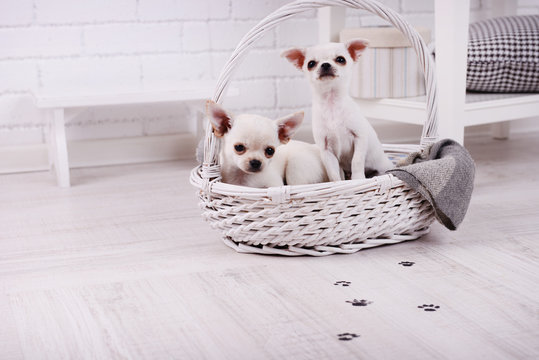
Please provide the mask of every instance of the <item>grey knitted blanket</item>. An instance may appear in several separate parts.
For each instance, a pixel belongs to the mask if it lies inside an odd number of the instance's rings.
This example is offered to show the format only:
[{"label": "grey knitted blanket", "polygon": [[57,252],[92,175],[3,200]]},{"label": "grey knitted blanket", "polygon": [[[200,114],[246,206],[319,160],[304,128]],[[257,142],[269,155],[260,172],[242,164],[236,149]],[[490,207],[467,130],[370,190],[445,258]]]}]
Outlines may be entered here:
[{"label": "grey knitted blanket", "polygon": [[450,230],[455,230],[462,221],[467,211],[472,194],[475,171],[475,164],[467,150],[455,141],[448,139],[444,139],[432,145],[421,152],[412,153],[406,159],[399,163],[397,168],[387,171],[406,183],[425,197],[433,206],[437,220]]}]

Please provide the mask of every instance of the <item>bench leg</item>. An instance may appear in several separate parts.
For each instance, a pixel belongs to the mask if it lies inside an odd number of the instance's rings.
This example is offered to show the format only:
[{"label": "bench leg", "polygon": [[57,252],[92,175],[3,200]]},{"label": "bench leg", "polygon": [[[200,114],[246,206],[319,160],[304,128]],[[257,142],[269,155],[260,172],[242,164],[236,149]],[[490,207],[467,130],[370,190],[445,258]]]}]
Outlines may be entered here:
[{"label": "bench leg", "polygon": [[70,187],[70,179],[68,157],[65,128],[65,116],[64,109],[54,109],[51,120],[49,138],[49,160],[52,164],[55,170],[58,186],[63,187]]},{"label": "bench leg", "polygon": [[503,140],[508,139],[510,132],[510,122],[508,121],[503,121],[505,122],[493,123],[491,126],[491,134],[494,139]]}]

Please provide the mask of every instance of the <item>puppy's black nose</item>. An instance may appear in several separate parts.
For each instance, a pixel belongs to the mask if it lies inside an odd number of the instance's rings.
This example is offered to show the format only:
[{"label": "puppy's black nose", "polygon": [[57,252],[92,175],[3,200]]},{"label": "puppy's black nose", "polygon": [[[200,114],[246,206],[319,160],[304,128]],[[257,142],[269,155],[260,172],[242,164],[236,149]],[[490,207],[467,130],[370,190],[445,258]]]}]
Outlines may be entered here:
[{"label": "puppy's black nose", "polygon": [[331,68],[331,64],[327,63],[323,63],[321,66],[322,70],[329,70]]},{"label": "puppy's black nose", "polygon": [[261,165],[261,161],[254,159],[255,160],[250,160],[249,164],[252,169],[256,170],[260,169]]}]

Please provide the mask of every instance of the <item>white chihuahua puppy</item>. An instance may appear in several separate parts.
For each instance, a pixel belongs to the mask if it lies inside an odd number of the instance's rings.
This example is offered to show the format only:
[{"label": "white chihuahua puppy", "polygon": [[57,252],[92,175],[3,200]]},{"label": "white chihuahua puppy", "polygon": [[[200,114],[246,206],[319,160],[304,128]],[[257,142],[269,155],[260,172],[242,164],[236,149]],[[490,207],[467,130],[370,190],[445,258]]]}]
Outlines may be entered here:
[{"label": "white chihuahua puppy", "polygon": [[356,39],[345,43],[330,43],[307,48],[296,48],[288,50],[282,53],[291,63],[304,72],[311,85],[313,97],[312,112],[313,116],[312,125],[314,139],[321,151],[322,160],[325,166],[330,180],[335,181],[346,179],[363,179],[366,175],[371,176],[384,173],[394,166],[384,153],[380,142],[373,128],[362,115],[358,104],[349,94],[350,82],[352,78],[352,67],[369,44],[364,39]]},{"label": "white chihuahua puppy", "polygon": [[274,121],[258,115],[242,114],[235,117],[213,101],[207,101],[207,113],[215,135],[223,139],[220,156],[222,182],[251,187],[263,188],[276,186],[318,183],[328,181],[327,176],[320,157],[320,151],[316,145],[297,141],[290,141],[291,137],[302,122],[304,116],[303,112],[297,112]]}]

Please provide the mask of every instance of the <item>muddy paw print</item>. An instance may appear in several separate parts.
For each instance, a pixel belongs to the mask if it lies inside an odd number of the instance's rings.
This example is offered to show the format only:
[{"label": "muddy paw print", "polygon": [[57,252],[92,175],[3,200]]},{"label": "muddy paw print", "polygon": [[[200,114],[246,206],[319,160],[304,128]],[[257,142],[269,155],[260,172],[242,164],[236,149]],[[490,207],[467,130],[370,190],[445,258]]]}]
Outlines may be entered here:
[{"label": "muddy paw print", "polygon": [[399,265],[406,266],[406,267],[410,267],[414,265],[416,263],[407,261],[403,261],[399,263]]},{"label": "muddy paw print", "polygon": [[436,305],[430,304],[431,305],[424,304],[417,307],[424,310],[424,311],[428,311],[431,312],[435,311],[441,307]]},{"label": "muddy paw print", "polygon": [[350,303],[354,306],[366,306],[372,303],[372,301],[369,301],[364,299],[360,300],[355,299],[352,301],[347,301],[345,302]]},{"label": "muddy paw print", "polygon": [[349,341],[355,338],[359,337],[360,336],[354,333],[342,333],[337,335],[339,340],[344,341]]},{"label": "muddy paw print", "polygon": [[346,287],[350,286],[351,282],[345,281],[338,281],[334,283],[334,285],[339,286],[339,285],[345,287]]}]

